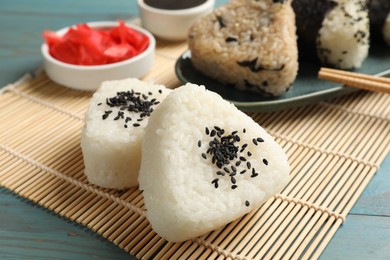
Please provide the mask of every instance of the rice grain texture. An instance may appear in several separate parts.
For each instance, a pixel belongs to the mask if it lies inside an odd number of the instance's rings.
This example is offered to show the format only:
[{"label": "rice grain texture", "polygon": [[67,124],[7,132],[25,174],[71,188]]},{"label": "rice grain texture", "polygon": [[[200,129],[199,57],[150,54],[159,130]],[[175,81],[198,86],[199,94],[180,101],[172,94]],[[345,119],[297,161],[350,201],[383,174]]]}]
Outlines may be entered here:
[{"label": "rice grain texture", "polygon": [[353,69],[361,67],[367,56],[370,44],[370,33],[368,13],[367,0],[325,0],[321,1],[313,0],[294,0],[292,4],[296,17],[296,22],[299,46],[301,49],[302,57],[316,55],[320,62],[325,66],[330,66],[341,69]]},{"label": "rice grain texture", "polygon": [[259,207],[270,197],[280,191],[287,184],[290,170],[286,155],[282,149],[265,130],[252,119],[215,93],[207,90],[202,86],[188,84],[173,91],[152,114],[146,130],[142,150],[143,154],[139,178],[140,188],[143,192],[147,217],[154,231],[167,240],[174,242],[187,240],[217,229]]},{"label": "rice grain texture", "polygon": [[91,100],[84,119],[85,123],[81,133],[81,146],[83,154],[85,169],[84,171],[90,183],[106,188],[123,189],[138,185],[138,177],[141,159],[141,147],[145,129],[150,115],[157,106],[171,91],[164,86],[151,84],[135,79],[124,79],[126,80],[109,81],[103,82],[99,89],[95,92]]},{"label": "rice grain texture", "polygon": [[289,1],[256,0],[234,0],[218,8],[211,13],[197,20],[189,31],[188,42],[192,57],[192,62],[195,68],[204,74],[227,85],[231,85],[239,89],[252,91],[267,95],[279,95],[287,91],[292,85],[296,77],[298,69],[298,53],[295,28],[295,17]]},{"label": "rice grain texture", "polygon": [[367,58],[370,44],[370,34],[368,14],[367,1],[365,0],[338,0],[336,6],[328,12],[323,21],[322,26],[318,33],[317,40],[317,50],[318,56],[323,64],[330,65],[342,69],[353,69],[360,68],[365,59]]}]

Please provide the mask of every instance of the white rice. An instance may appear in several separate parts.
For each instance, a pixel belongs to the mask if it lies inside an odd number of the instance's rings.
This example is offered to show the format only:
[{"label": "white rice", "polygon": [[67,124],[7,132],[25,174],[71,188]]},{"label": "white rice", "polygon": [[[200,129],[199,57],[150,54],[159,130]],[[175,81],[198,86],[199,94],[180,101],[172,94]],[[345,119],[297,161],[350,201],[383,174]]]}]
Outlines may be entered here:
[{"label": "white rice", "polygon": [[368,55],[370,34],[369,28],[368,11],[365,0],[337,0],[337,5],[327,13],[323,21],[317,36],[317,50],[318,56],[323,63],[329,65],[342,69],[353,69],[361,67],[362,64]]},{"label": "white rice", "polygon": [[[139,178],[140,188],[143,192],[145,206],[147,211],[147,217],[156,232],[169,241],[182,241],[196,237],[218,228],[240,217],[263,204],[270,197],[281,190],[288,181],[289,173],[289,167],[286,156],[282,149],[265,130],[245,114],[213,92],[208,91],[202,86],[188,84],[173,91],[161,104],[151,116],[145,134],[142,150],[143,154]],[[220,169],[216,162],[213,163],[212,153],[207,151],[211,146],[210,142],[216,139],[221,145],[223,136],[231,135],[236,130],[239,137],[232,145],[237,147],[237,157],[228,159]],[[236,167],[236,174],[233,179],[224,171],[225,166],[230,172],[234,171],[232,167]],[[219,138],[215,126],[219,127],[225,131]],[[252,138],[262,138],[265,142],[258,142],[256,146]],[[225,172],[225,176],[217,175],[218,171]],[[253,168],[258,175],[251,176]],[[240,165],[236,165],[236,161],[241,161]],[[243,169],[247,172],[240,174]],[[248,145],[244,150],[244,144]],[[245,161],[239,157],[244,157]]]},{"label": "white rice", "polygon": [[[136,79],[124,79],[126,80],[110,81],[103,82],[101,86],[94,94],[92,98],[88,109],[85,115],[85,124],[81,134],[81,146],[83,154],[85,167],[85,173],[90,183],[106,188],[122,189],[138,185],[138,176],[141,158],[141,146],[144,134],[144,129],[148,122],[148,115],[142,116],[142,121],[137,121],[140,117],[141,113],[132,111],[128,109],[121,110],[119,105],[112,107],[107,104],[107,99],[117,96],[117,92],[123,92],[132,91],[139,92],[147,96],[147,101],[155,98],[159,101],[163,100],[170,90],[161,85],[155,85],[140,81]],[[141,94],[140,100],[145,101]],[[123,111],[123,116],[117,115]],[[131,118],[131,121],[126,120],[127,117]],[[154,108],[158,105],[151,105]],[[148,95],[150,91],[153,95]],[[113,111],[109,114],[108,115],[108,111]],[[160,89],[162,93],[158,93]]]}]

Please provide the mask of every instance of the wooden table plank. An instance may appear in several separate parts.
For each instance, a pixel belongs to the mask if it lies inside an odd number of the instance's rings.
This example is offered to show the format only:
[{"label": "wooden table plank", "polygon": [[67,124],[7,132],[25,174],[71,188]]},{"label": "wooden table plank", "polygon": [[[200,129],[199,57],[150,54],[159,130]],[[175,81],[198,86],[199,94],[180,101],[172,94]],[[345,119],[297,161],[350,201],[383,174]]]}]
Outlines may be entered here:
[{"label": "wooden table plank", "polygon": [[1,221],[0,228],[0,259],[107,259],[136,259],[130,256],[124,251],[87,228],[80,225],[76,224],[26,200],[3,188],[0,188],[0,217]]},{"label": "wooden table plank", "polygon": [[343,260],[374,259],[378,260],[381,259],[389,259],[390,245],[390,218],[388,217],[357,215],[348,215],[347,220],[343,226],[337,231],[331,242],[321,255],[321,259]]}]

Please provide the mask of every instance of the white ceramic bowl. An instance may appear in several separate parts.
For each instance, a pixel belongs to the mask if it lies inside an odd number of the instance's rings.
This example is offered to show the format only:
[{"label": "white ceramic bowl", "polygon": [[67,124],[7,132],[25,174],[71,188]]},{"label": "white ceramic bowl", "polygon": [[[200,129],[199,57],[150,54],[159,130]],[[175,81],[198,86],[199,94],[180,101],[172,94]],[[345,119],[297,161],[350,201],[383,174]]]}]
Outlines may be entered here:
[{"label": "white ceramic bowl", "polygon": [[[144,76],[151,68],[154,58],[154,54],[156,43],[155,39],[151,33],[144,29],[127,23],[126,26],[130,27],[146,35],[150,39],[150,44],[146,50],[138,55],[126,60],[119,62],[103,65],[84,66],[82,65],[74,65],[62,62],[52,57],[49,53],[49,49],[46,43],[42,44],[41,50],[44,60],[44,67],[47,74],[53,81],[64,86],[80,90],[93,91],[97,89],[103,81],[110,80],[118,80],[132,77],[137,78]],[[87,24],[92,28],[97,28],[101,29],[106,28],[110,28],[118,26],[118,22],[92,22]],[[60,35],[64,35],[68,31],[69,27],[67,27],[55,32]]]},{"label": "white ceramic bowl", "polygon": [[215,0],[207,0],[202,4],[191,8],[175,10],[171,10],[155,8],[145,4],[144,0],[137,0],[141,21],[143,27],[151,32],[156,36],[163,39],[170,40],[182,40],[186,39],[189,29],[195,20],[201,16],[206,14],[212,11],[215,4]]}]

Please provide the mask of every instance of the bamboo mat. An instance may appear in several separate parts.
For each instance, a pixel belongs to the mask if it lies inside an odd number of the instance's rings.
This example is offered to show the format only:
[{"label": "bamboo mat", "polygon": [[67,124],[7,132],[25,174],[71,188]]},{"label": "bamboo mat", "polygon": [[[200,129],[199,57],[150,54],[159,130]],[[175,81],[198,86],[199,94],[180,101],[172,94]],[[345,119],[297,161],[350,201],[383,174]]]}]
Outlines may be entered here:
[{"label": "bamboo mat", "polygon": [[[223,259],[227,258],[246,259],[317,258],[345,219],[348,213],[388,153],[390,146],[390,96],[385,94],[360,92],[307,106],[278,112],[249,114],[271,134],[287,153],[292,167],[291,181],[283,191],[270,199],[259,209],[252,212],[220,229],[195,239],[181,243],[169,243],[154,233],[144,215],[142,194],[137,188],[120,191],[99,188],[88,183],[83,173],[83,162],[79,141],[80,129],[83,123],[83,116],[91,94],[68,89],[51,82],[43,72],[33,78],[28,78],[2,89],[0,97],[0,184],[22,196],[62,216],[88,227],[138,258],[175,259]],[[187,48],[184,43],[174,43],[158,42],[155,63],[151,73],[145,78],[174,88],[180,85],[174,73],[174,61]]]}]

